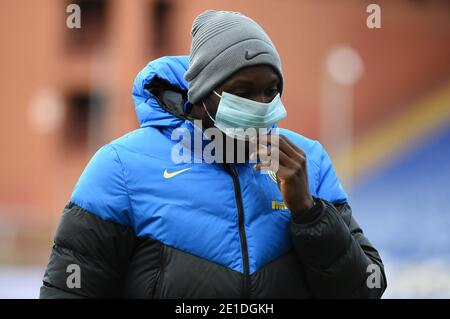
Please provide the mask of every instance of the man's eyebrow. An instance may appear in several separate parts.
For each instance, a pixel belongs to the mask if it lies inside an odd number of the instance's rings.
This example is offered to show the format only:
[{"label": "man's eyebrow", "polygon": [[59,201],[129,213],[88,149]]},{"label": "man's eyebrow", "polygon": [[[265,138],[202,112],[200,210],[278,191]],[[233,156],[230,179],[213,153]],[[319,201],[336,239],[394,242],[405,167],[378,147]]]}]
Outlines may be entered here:
[{"label": "man's eyebrow", "polygon": [[254,83],[253,81],[246,79],[239,79],[239,78],[234,80],[229,84],[232,85],[253,85]]},{"label": "man's eyebrow", "polygon": [[[242,79],[238,78],[234,80],[228,85],[232,86],[237,85],[255,85],[255,82],[251,80],[247,79]],[[275,85],[279,84],[280,81],[278,77],[274,77],[267,83],[270,87],[270,85]]]}]

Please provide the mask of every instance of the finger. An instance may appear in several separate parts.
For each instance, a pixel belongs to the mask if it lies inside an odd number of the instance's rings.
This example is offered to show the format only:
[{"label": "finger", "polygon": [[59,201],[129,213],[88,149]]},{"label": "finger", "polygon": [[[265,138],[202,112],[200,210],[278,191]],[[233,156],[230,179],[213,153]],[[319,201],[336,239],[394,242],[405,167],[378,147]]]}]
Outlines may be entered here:
[{"label": "finger", "polygon": [[289,138],[284,135],[279,135],[283,137],[284,141],[292,147],[295,151],[299,153],[303,156],[306,157],[306,153],[300,148],[292,142]]},{"label": "finger", "polygon": [[276,149],[273,153],[272,150],[274,148],[270,148],[262,144],[258,144],[257,147],[254,147],[250,148],[250,153],[251,151],[249,158],[251,160],[257,160],[264,161],[274,153],[275,155],[276,151]]},{"label": "finger", "polygon": [[278,146],[279,144],[279,135],[277,134],[265,134],[267,135],[262,135],[258,136],[257,141],[255,138],[254,141],[255,141],[259,144]]},{"label": "finger", "polygon": [[255,165],[255,169],[270,168],[272,171],[277,172],[279,167],[285,167],[290,169],[294,169],[298,164],[293,160],[288,155],[281,151],[277,148],[272,147],[270,150],[270,155],[266,157],[260,156],[262,162]]},{"label": "finger", "polygon": [[[285,176],[287,175],[283,174],[284,169],[291,171],[291,170],[295,170],[299,165],[296,160],[282,151],[279,151],[278,157],[279,159],[278,161],[274,160],[271,163],[271,170],[275,172],[281,178],[287,177]],[[277,156],[272,155],[273,159]]]},{"label": "finger", "polygon": [[283,151],[287,153],[288,155],[293,156],[299,157],[305,159],[306,159],[306,155],[303,150],[302,150],[298,147],[285,136],[283,135],[276,134],[272,134],[270,135],[265,135],[259,136],[259,140],[258,143],[261,144],[269,145],[273,146],[277,146]]},{"label": "finger", "polygon": [[255,170],[270,171],[275,172],[276,180],[279,187],[280,185],[286,177],[287,176],[291,176],[292,172],[292,170],[286,167],[280,167],[274,166],[268,163],[261,163],[256,165],[258,165],[257,167],[255,164]]},{"label": "finger", "polygon": [[260,143],[264,143],[270,145],[278,145],[281,143],[281,139],[284,143],[285,142],[291,146],[295,151],[305,156],[305,152],[291,141],[287,136],[280,134],[272,134],[268,135],[262,135],[258,137],[258,141],[256,138],[253,138],[253,141],[257,141]]},{"label": "finger", "polygon": [[306,156],[304,152],[299,148],[294,145],[288,138],[282,135],[280,137],[280,149],[287,153],[289,155],[298,160],[300,159],[304,161],[306,160]]}]

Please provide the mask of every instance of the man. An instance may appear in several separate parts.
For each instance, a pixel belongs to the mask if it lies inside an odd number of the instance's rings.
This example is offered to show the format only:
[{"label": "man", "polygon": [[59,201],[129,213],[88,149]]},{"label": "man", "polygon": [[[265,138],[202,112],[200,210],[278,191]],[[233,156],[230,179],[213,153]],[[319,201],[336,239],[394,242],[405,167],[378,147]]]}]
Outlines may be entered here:
[{"label": "man", "polygon": [[[137,76],[133,91],[140,128],[102,147],[94,156],[81,176],[64,211],[41,288],[41,298],[277,298],[380,298],[386,287],[383,265],[378,253],[366,238],[354,219],[346,195],[339,182],[329,158],[320,144],[288,130],[276,129],[276,122],[287,115],[279,97],[283,87],[283,78],[279,56],[271,40],[253,20],[238,13],[221,11],[206,11],[193,21],[191,57],[163,57],[148,64]],[[224,147],[211,153],[217,161],[205,160],[206,140],[191,143],[197,132],[216,141],[225,136]],[[270,133],[247,138],[239,134],[239,129],[264,128]],[[191,149],[191,161],[177,161],[176,156]],[[240,144],[245,146],[243,161],[239,162],[235,152]],[[178,140],[176,131],[189,132],[189,138]],[[215,137],[207,131],[213,128],[222,129]],[[78,273],[72,273],[67,269],[79,269]]]}]

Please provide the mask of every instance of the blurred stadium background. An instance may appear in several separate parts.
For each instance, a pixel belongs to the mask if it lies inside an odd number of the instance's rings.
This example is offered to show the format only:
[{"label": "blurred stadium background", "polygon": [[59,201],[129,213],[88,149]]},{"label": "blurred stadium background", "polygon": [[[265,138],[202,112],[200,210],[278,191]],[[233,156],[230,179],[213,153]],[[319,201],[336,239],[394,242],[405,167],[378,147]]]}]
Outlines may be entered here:
[{"label": "blurred stadium background", "polygon": [[[389,285],[384,298],[450,298],[450,84],[450,1],[416,0],[376,1],[381,8],[381,29],[368,29],[366,8],[373,1],[223,0],[212,1],[194,0],[85,0],[81,1],[45,0],[1,0],[0,5],[0,151],[0,298],[36,298],[61,212],[81,171],[99,146],[138,126],[130,93],[134,77],[147,62],[162,55],[184,55],[189,53],[191,23],[195,16],[207,9],[237,10],[257,20],[273,39],[281,55],[286,81],[284,100],[289,116],[281,125],[320,141],[325,145],[348,192],[355,216],[384,259]],[[81,29],[68,29],[66,8],[72,2],[81,6]]]}]

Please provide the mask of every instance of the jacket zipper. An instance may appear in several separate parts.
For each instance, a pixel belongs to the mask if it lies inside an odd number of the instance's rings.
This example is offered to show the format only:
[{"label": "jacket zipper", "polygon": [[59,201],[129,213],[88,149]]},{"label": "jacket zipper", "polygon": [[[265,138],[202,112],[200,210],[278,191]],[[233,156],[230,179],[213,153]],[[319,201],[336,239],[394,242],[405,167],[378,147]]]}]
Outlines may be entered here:
[{"label": "jacket zipper", "polygon": [[244,219],[244,212],[240,184],[236,170],[232,167],[225,163],[225,170],[232,176],[238,213],[238,223],[240,239],[241,248],[242,252],[243,268],[243,280],[242,284],[243,292],[243,298],[250,298],[250,276],[248,251]]}]

